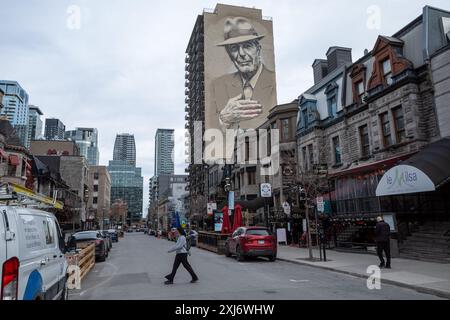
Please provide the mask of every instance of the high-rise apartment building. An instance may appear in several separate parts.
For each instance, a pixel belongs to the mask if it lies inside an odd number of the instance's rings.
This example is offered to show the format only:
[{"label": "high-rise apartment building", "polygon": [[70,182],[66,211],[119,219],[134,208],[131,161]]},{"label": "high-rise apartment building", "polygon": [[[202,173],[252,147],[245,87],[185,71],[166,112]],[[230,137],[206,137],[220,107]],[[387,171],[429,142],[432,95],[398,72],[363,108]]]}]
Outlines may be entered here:
[{"label": "high-rise apartment building", "polygon": [[43,128],[43,123],[41,119],[41,117],[43,114],[39,107],[33,105],[29,105],[28,127],[28,143],[29,145],[31,140],[39,140],[43,138],[42,130]]},{"label": "high-rise apartment building", "polygon": [[87,160],[90,166],[97,166],[99,163],[98,133],[96,128],[76,128],[76,130],[67,131],[65,134],[65,138],[74,141],[80,149],[80,155],[84,156]]},{"label": "high-rise apartment building", "polygon": [[134,135],[126,133],[124,134],[118,134],[116,137],[114,148],[113,156],[113,160],[118,161],[124,161],[134,166],[136,165],[136,147],[135,142]]},{"label": "high-rise apartment building", "polygon": [[[220,161],[216,161],[213,168],[204,165],[215,162],[202,158],[206,150],[216,150],[215,156],[220,155],[224,145],[217,145],[221,139],[213,139],[207,142],[203,139],[206,130],[213,129],[217,132],[226,132],[226,129],[256,129],[265,122],[270,110],[277,105],[273,29],[272,19],[263,16],[260,9],[218,4],[213,10],[205,9],[202,14],[198,15],[185,53],[185,95],[186,129],[189,140],[187,153],[189,165],[189,182],[188,187],[190,194],[192,217],[204,215],[209,200],[208,181],[211,169],[217,170],[221,166]],[[263,106],[261,113],[247,117],[235,114],[226,107],[236,99],[241,100],[254,100]],[[244,64],[238,58],[243,50],[249,57],[249,61]],[[221,201],[225,202],[225,191],[222,191]],[[248,200],[245,194],[239,196],[244,200]],[[254,165],[250,170],[256,170]]]},{"label": "high-rise apartment building", "polygon": [[174,129],[158,129],[155,136],[155,175],[158,176],[162,174],[174,174]]},{"label": "high-rise apartment building", "polygon": [[65,132],[65,125],[58,119],[53,118],[51,119],[46,119],[45,124],[45,139],[48,140],[64,140]]},{"label": "high-rise apartment building", "polygon": [[26,91],[22,88],[17,81],[0,80],[0,88],[4,91],[5,95],[3,99],[3,108],[0,112],[1,115],[6,115],[8,119],[16,131],[17,135],[24,146],[28,148],[29,147],[28,134],[29,97]]}]

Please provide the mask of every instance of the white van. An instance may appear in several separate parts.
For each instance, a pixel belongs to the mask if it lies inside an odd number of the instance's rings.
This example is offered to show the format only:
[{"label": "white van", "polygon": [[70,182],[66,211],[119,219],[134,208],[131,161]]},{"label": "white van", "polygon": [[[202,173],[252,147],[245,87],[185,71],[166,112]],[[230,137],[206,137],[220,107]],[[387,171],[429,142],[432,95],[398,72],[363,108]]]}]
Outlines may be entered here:
[{"label": "white van", "polygon": [[64,255],[65,245],[64,239],[55,216],[50,213],[33,209],[10,206],[0,206],[0,298],[2,300],[40,300],[67,299],[66,279],[67,275],[67,262]]}]

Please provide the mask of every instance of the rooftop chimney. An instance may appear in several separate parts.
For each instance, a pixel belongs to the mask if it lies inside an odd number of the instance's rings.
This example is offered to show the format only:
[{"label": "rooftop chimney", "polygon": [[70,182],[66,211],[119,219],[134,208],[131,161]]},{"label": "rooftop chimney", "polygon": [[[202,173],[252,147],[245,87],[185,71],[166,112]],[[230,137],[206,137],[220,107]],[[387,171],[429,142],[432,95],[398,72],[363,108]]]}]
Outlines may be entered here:
[{"label": "rooftop chimney", "polygon": [[320,82],[328,73],[328,61],[323,59],[316,59],[313,63],[312,68],[313,66],[314,78],[314,84],[316,84]]},{"label": "rooftop chimney", "polygon": [[347,63],[352,63],[352,56],[351,52],[352,50],[351,48],[347,48],[334,46],[335,47],[330,47],[326,54],[328,62],[328,73],[330,73]]}]

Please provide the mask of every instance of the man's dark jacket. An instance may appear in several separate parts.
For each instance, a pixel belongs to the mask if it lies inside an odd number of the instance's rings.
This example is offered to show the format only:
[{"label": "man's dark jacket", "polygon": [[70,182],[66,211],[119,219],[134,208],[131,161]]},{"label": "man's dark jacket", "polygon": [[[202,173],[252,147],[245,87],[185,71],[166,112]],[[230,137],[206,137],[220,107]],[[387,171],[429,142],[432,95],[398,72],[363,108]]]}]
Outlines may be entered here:
[{"label": "man's dark jacket", "polygon": [[377,223],[375,233],[375,238],[376,242],[386,242],[390,241],[390,225],[383,221]]}]

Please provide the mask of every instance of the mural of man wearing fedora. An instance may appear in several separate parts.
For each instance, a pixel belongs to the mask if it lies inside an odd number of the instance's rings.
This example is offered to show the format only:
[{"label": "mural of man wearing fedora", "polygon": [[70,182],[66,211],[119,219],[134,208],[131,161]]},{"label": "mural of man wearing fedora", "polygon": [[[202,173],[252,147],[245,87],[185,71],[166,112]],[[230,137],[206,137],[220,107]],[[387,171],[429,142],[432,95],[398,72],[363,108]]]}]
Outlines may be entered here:
[{"label": "mural of man wearing fedora", "polygon": [[224,130],[241,128],[245,129],[252,128],[256,129],[264,121],[269,109],[276,105],[276,97],[275,72],[269,70],[263,63],[261,56],[262,48],[260,42],[264,35],[258,34],[250,20],[243,17],[231,17],[226,19],[224,30],[224,41],[216,45],[224,48],[236,68],[237,72],[222,76],[214,80],[212,84],[212,98],[216,108],[217,122],[215,127]]}]

